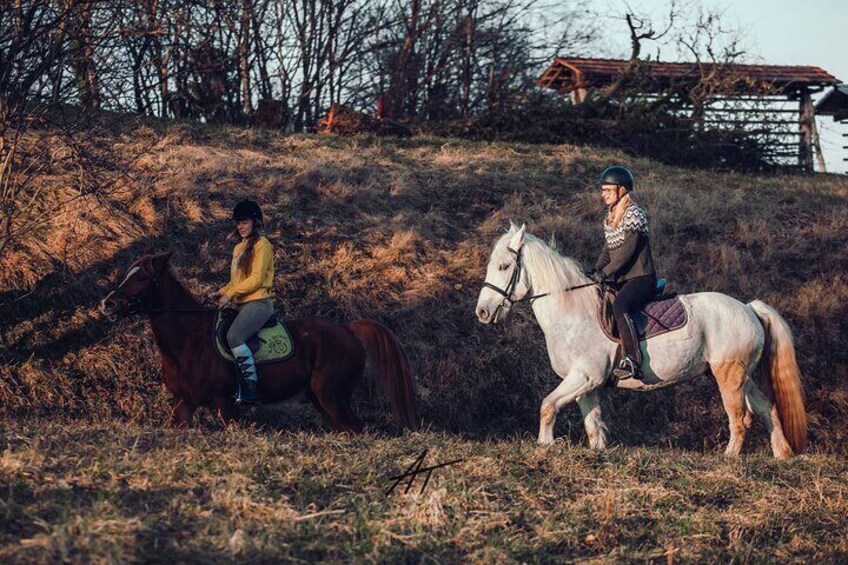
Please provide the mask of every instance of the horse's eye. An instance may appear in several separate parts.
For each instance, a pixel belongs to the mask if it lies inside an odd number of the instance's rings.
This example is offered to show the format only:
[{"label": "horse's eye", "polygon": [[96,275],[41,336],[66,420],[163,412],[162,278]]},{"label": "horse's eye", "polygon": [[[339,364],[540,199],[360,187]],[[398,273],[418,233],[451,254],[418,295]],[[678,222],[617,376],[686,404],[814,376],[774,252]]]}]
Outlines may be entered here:
[{"label": "horse's eye", "polygon": [[509,263],[505,263],[507,264],[502,264],[498,267],[499,271],[504,271],[508,269],[510,265]]}]

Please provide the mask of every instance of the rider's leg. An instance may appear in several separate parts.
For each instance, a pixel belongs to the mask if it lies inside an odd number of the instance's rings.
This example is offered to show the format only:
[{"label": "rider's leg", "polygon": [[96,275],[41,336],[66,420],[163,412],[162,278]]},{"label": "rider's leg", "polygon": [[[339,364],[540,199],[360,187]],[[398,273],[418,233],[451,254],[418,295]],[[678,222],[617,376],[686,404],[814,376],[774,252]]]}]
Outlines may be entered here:
[{"label": "rider's leg", "polygon": [[273,313],[273,305],[270,299],[264,299],[244,303],[238,307],[239,313],[227,333],[227,340],[235,359],[239,377],[236,398],[236,403],[259,403],[257,388],[258,375],[253,354],[245,342],[257,332]]},{"label": "rider's leg", "polygon": [[615,373],[618,378],[636,378],[641,380],[641,369],[642,357],[637,332],[631,316],[631,312],[636,312],[648,302],[655,292],[656,280],[654,276],[636,277],[625,282],[617,294],[613,307],[616,322],[621,338],[625,356]]}]

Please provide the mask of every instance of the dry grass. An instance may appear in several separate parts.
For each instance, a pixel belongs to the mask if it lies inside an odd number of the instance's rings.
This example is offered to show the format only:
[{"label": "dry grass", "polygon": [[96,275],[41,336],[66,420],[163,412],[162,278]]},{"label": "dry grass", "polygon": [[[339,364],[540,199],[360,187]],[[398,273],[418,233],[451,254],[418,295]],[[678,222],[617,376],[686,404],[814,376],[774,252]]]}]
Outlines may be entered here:
[{"label": "dry grass", "polygon": [[[678,449],[615,448],[601,455],[563,441],[544,449],[528,439],[492,442],[463,440],[455,435],[425,432],[394,439],[371,434],[355,438],[246,428],[176,431],[130,426],[117,429],[78,422],[71,426],[40,422],[36,432],[23,426],[8,426],[2,439],[0,465],[4,512],[0,513],[0,558],[5,562],[227,562],[235,559],[264,562],[365,561],[386,562],[561,562],[565,560],[700,562],[842,562],[848,555],[843,521],[848,494],[846,461],[823,455],[808,456],[785,463],[758,454],[735,461]],[[401,488],[387,495],[388,477],[403,471],[425,447],[429,449],[427,464],[463,457],[464,461],[435,472],[424,494],[420,492],[421,478],[406,495]]]},{"label": "dry grass", "polygon": [[[613,559],[633,559],[757,560],[768,546],[781,558],[846,555],[845,538],[813,524],[846,515],[844,495],[833,478],[845,471],[839,457],[848,452],[848,363],[844,343],[848,330],[847,179],[833,176],[753,176],[684,170],[635,159],[640,199],[651,213],[654,253],[659,269],[679,291],[717,290],[747,301],[760,297],[782,312],[795,334],[810,413],[811,457],[785,466],[770,463],[763,430],[755,427],[745,449],[757,455],[735,464],[714,457],[727,440],[726,419],[714,384],[705,380],[645,396],[609,391],[603,401],[618,449],[601,457],[571,446],[586,443],[576,406],[564,409],[556,428],[565,443],[545,452],[518,435],[536,433],[539,401],[555,384],[539,330],[527,309],[519,309],[503,327],[481,327],[472,315],[490,245],[511,219],[526,221],[532,234],[557,240],[563,253],[589,262],[599,250],[601,210],[591,181],[605,165],[626,159],[621,154],[576,147],[478,143],[422,137],[407,140],[290,136],[260,131],[157,125],[93,135],[91,142],[130,154],[138,144],[157,141],[156,150],[139,161],[123,189],[98,200],[82,198],[0,259],[0,418],[11,430],[28,429],[26,446],[3,454],[7,554],[18,560],[140,560],[156,548],[179,560],[229,560],[236,554],[280,559],[364,556],[372,560],[500,560],[547,561],[546,555]],[[153,339],[144,320],[125,320],[113,327],[96,316],[96,302],[112,284],[108,278],[141,253],[172,248],[177,272],[198,293],[224,282],[231,242],[225,241],[230,206],[247,194],[262,202],[277,251],[277,305],[289,316],[321,315],[340,321],[369,316],[392,327],[409,353],[419,381],[421,413],[432,432],[393,441],[372,436],[354,440],[328,436],[308,405],[258,410],[248,420],[295,435],[252,430],[217,432],[208,417],[199,432],[159,432],[168,415]],[[367,484],[380,473],[427,445],[439,459],[473,452],[484,459],[450,472],[420,500],[390,503]],[[357,407],[374,429],[383,428],[388,411],[362,387]],[[271,459],[282,488],[264,480],[262,453],[288,453]],[[156,445],[155,454],[124,455],[136,438]],[[296,474],[310,465],[326,466],[306,488]],[[141,495],[120,481],[140,481],[149,475],[154,493]],[[784,514],[786,493],[806,504]],[[297,517],[337,509],[345,512],[296,521]],[[92,486],[76,486],[83,476],[97,477]],[[68,446],[78,439],[85,447],[78,455]]]}]

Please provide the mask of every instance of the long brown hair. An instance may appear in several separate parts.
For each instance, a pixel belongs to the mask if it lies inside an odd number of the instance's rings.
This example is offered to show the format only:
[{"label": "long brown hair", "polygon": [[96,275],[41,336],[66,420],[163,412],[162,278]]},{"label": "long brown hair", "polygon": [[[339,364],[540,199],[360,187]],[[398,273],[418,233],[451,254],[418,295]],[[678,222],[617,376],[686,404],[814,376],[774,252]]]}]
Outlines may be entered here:
[{"label": "long brown hair", "polygon": [[[252,219],[252,229],[248,238],[246,247],[242,254],[238,260],[238,271],[245,277],[249,276],[253,258],[255,245],[259,238],[263,236],[262,224],[260,220]],[[236,239],[241,238],[237,228],[230,234],[232,238]]]}]

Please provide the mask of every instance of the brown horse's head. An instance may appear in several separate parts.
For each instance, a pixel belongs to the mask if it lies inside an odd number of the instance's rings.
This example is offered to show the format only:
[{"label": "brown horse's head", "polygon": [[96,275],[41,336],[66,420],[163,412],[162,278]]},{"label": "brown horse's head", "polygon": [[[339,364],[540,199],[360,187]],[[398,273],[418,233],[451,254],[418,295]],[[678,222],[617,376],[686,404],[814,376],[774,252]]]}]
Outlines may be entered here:
[{"label": "brown horse's head", "polygon": [[120,313],[129,313],[140,308],[151,307],[153,297],[160,278],[165,271],[172,253],[168,252],[164,254],[143,256],[132,263],[124,277],[123,281],[100,302],[100,312],[112,321],[116,320]]}]

